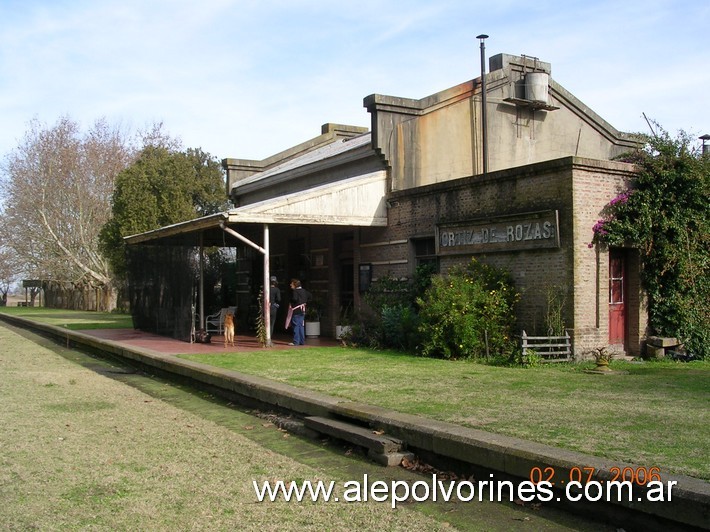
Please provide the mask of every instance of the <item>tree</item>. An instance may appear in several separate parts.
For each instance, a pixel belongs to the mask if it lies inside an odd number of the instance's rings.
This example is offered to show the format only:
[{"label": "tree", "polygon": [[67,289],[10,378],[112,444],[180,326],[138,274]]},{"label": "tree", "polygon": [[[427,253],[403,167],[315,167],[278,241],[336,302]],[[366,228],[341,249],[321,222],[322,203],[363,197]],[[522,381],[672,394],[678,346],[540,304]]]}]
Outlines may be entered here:
[{"label": "tree", "polygon": [[659,134],[648,138],[645,147],[630,156],[629,161],[635,163],[638,169],[638,175],[632,188],[620,194],[607,205],[603,217],[593,228],[595,241],[611,246],[634,246],[640,250],[642,265],[642,283],[649,296],[650,325],[658,335],[679,337],[690,352],[703,357],[710,357],[710,273],[710,157],[701,155],[699,148],[693,148],[693,138],[683,131],[674,139],[661,129]]},{"label": "tree", "polygon": [[109,217],[111,196],[116,175],[128,165],[132,158],[132,151],[122,130],[108,125],[104,120],[98,120],[87,132],[82,134],[79,124],[64,116],[51,128],[34,119],[20,144],[15,151],[6,156],[1,184],[4,203],[0,225],[0,236],[4,245],[12,249],[23,264],[25,272],[36,277],[102,286],[110,284],[112,277],[109,265],[98,249],[98,233]]},{"label": "tree", "polygon": [[0,306],[6,306],[8,293],[12,285],[17,279],[21,269],[14,251],[10,248],[4,246],[0,246]]},{"label": "tree", "polygon": [[101,249],[109,259],[116,274],[124,277],[126,272],[124,237],[218,212],[226,207],[223,171],[218,161],[200,149],[189,149],[183,152],[175,151],[163,144],[144,146],[135,162],[118,175],[112,201],[111,217],[101,230]]}]

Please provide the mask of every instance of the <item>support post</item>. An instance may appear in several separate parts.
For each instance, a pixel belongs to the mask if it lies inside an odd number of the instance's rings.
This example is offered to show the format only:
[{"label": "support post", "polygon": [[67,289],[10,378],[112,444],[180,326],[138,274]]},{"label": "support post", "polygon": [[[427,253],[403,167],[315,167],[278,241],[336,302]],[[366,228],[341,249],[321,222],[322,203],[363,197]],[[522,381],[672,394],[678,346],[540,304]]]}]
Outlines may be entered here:
[{"label": "support post", "polygon": [[264,316],[266,343],[267,348],[272,346],[271,329],[271,321],[272,319],[270,311],[271,304],[270,299],[270,259],[269,255],[270,243],[269,228],[268,224],[264,224],[264,251],[263,266],[264,274],[263,279],[264,293],[263,297],[264,305]]},{"label": "support post", "polygon": [[199,252],[199,285],[198,289],[199,299],[199,314],[200,318],[199,327],[201,329],[205,329],[204,297],[204,256],[203,233],[200,233]]},{"label": "support post", "polygon": [[223,221],[220,225],[222,230],[252,247],[264,255],[263,270],[264,270],[263,281],[264,320],[266,327],[266,345],[270,347],[272,344],[270,336],[270,312],[269,281],[270,277],[269,254],[269,229],[268,224],[264,224],[264,247],[260,246],[227,226]]}]

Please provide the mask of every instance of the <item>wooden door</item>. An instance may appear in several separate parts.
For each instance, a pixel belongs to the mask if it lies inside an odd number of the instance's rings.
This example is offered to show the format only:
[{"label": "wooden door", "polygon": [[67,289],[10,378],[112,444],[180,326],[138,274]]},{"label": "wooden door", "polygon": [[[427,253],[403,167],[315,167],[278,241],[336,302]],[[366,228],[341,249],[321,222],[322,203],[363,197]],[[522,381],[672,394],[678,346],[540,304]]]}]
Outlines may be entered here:
[{"label": "wooden door", "polygon": [[609,344],[614,345],[624,345],[626,338],[626,270],[626,264],[624,251],[620,249],[611,249],[609,258]]}]

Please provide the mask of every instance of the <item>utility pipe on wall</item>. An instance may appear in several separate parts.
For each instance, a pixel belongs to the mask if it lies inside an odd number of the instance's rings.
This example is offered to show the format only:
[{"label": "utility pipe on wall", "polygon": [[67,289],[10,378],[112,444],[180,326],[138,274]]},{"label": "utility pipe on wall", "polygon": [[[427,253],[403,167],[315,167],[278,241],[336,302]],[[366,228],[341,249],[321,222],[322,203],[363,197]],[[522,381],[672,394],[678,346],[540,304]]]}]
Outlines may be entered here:
[{"label": "utility pipe on wall", "polygon": [[480,39],[481,69],[481,97],[482,107],[481,111],[482,129],[482,160],[483,174],[486,175],[488,170],[488,149],[487,126],[487,117],[486,78],[485,53],[485,41],[489,36],[485,34],[479,34],[476,38]]}]

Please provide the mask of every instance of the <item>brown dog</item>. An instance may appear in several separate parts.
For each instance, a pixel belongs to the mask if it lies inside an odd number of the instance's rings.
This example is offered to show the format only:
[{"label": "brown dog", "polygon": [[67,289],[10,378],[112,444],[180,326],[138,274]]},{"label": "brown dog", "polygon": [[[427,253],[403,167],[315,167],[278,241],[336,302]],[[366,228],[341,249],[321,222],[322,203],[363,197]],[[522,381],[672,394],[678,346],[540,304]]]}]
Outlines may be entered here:
[{"label": "brown dog", "polygon": [[235,345],[235,330],[234,317],[232,313],[226,313],[224,320],[224,346],[225,348],[230,344],[233,348]]}]

